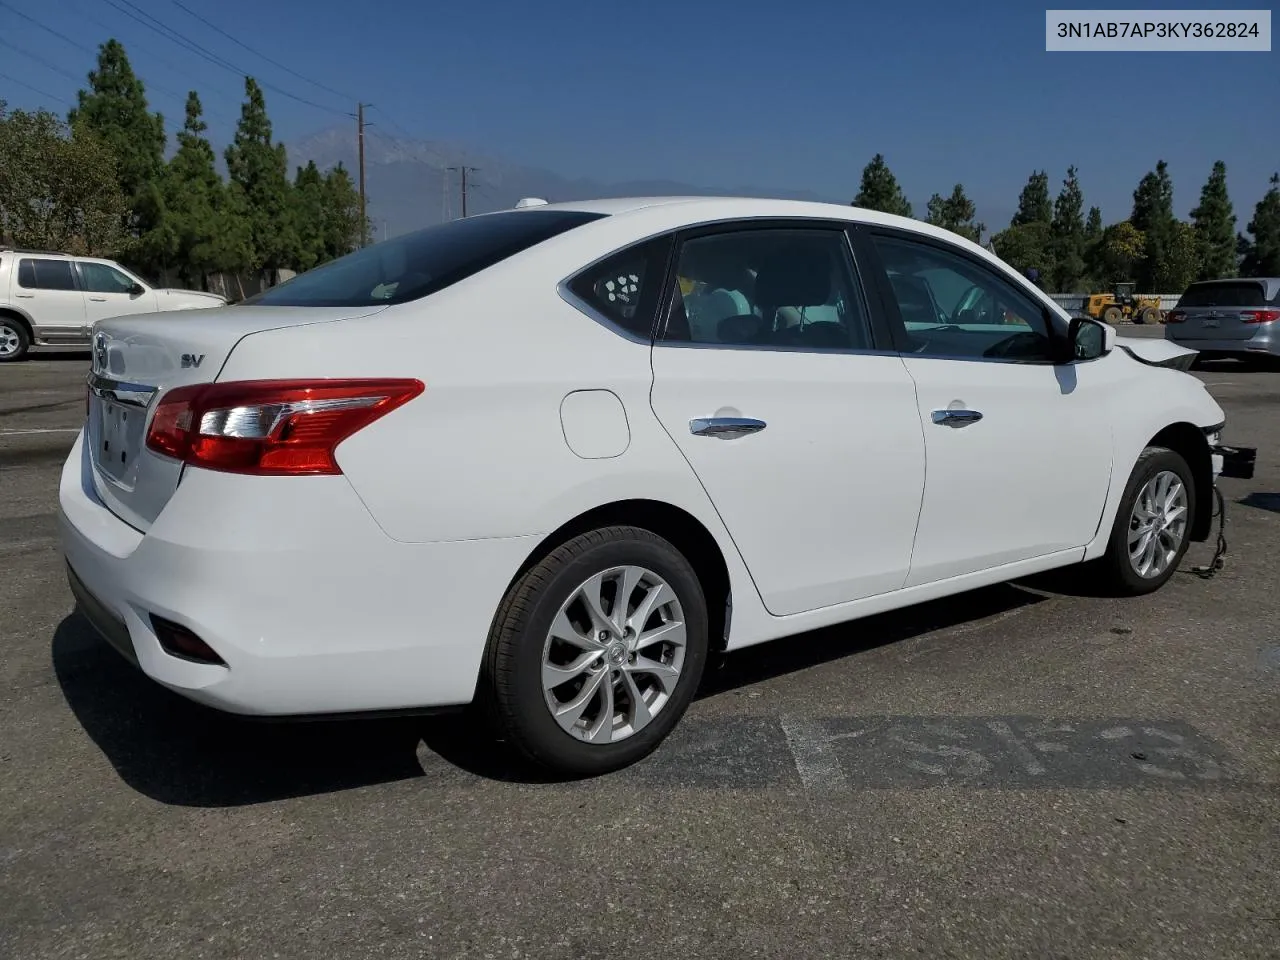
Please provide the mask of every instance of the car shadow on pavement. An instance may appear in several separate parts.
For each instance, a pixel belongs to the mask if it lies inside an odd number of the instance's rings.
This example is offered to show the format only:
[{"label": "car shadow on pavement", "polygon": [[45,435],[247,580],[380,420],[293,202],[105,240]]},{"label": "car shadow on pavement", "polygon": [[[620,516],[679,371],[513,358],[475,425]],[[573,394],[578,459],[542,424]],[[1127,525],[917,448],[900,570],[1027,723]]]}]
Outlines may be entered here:
[{"label": "car shadow on pavement", "polygon": [[1270,492],[1253,492],[1237,501],[1239,504],[1280,514],[1280,493]]},{"label": "car shadow on pavement", "polygon": [[[128,786],[159,802],[180,806],[215,807],[247,805],[423,777],[420,744],[459,774],[516,783],[562,782],[517,758],[470,712],[449,716],[274,722],[239,718],[195,704],[151,681],[107,645],[77,613],[60,623],[51,642],[53,667],[68,704],[82,727]],[[1007,584],[811,632],[788,642],[766,643],[734,653],[708,668],[698,697],[713,696],[923,634],[977,621],[1042,601],[1047,596]]]}]

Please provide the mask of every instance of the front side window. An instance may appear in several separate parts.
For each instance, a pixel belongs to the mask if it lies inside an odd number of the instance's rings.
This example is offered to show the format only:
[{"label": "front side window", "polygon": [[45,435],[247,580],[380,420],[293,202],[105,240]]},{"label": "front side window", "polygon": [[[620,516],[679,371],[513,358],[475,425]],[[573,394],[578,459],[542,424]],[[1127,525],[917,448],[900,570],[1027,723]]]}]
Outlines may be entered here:
[{"label": "front side window", "polygon": [[75,291],[76,287],[72,272],[71,262],[67,260],[39,259],[24,259],[19,262],[18,279],[19,286],[28,289],[37,289],[61,291]]},{"label": "front side window", "polygon": [[678,283],[663,341],[713,345],[820,350],[866,349],[870,343],[866,317],[842,230],[777,228],[735,231],[692,238],[681,244],[676,269]]},{"label": "front side window", "polygon": [[295,277],[245,300],[245,304],[272,306],[359,307],[403,303],[435,293],[524,250],[575,227],[602,218],[601,214],[575,211],[522,209],[455,220],[374,244]]},{"label": "front side window", "polygon": [[132,291],[134,283],[132,279],[119,270],[105,264],[84,262],[80,263],[81,278],[86,292],[128,294]]},{"label": "front side window", "polygon": [[1044,308],[1007,281],[968,258],[922,242],[877,235],[872,239],[885,271],[898,313],[898,332],[905,352],[962,359],[996,359],[1047,362],[1055,358],[1052,334]]}]

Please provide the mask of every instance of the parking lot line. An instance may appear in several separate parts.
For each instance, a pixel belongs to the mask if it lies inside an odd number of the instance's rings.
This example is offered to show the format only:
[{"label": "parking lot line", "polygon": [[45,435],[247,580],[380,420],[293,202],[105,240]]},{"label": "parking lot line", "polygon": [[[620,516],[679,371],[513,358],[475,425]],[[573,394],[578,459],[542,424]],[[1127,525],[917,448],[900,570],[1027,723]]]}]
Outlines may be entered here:
[{"label": "parking lot line", "polygon": [[81,427],[69,427],[67,428],[52,428],[32,429],[10,430],[0,430],[0,436],[16,436],[71,433],[80,433]]}]

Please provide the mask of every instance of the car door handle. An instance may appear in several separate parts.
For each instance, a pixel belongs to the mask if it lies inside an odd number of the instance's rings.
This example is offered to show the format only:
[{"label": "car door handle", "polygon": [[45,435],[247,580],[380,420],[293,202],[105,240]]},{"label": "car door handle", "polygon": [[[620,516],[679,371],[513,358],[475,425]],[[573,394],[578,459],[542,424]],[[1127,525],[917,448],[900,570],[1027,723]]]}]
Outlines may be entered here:
[{"label": "car door handle", "polygon": [[16,293],[14,297],[27,299],[34,298],[35,295],[31,293]]},{"label": "car door handle", "polygon": [[983,413],[972,410],[961,410],[948,409],[944,410],[933,410],[932,415],[932,423],[957,428],[969,425],[983,419]]},{"label": "car door handle", "polygon": [[729,440],[759,432],[766,427],[766,422],[749,418],[715,417],[690,420],[690,430],[692,434]]},{"label": "car door handle", "polygon": [[105,297],[94,297],[92,296],[87,299],[96,302],[106,302],[107,298]]}]

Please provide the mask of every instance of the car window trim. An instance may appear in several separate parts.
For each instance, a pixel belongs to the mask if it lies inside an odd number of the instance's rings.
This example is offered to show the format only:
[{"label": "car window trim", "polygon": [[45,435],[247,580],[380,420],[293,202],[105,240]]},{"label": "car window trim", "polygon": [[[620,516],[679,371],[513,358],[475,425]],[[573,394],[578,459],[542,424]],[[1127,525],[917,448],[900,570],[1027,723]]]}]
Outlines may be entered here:
[{"label": "car window trim", "polygon": [[[740,350],[785,353],[859,355],[897,355],[888,336],[888,328],[877,323],[865,282],[851,242],[850,232],[859,225],[851,221],[820,218],[772,217],[750,217],[746,218],[730,218],[683,227],[673,232],[664,295],[659,312],[660,322],[655,333],[654,346],[663,348]],[[677,285],[675,273],[681,245],[688,240],[731,233],[786,229],[820,231],[843,234],[845,259],[853,281],[855,295],[861,302],[865,335],[870,343],[870,347],[825,349],[801,346],[780,346],[765,344],[729,344],[686,341],[667,341],[665,337],[675,303]]]},{"label": "car window trim", "polygon": [[[1064,347],[1067,334],[1065,323],[1032,292],[1024,289],[999,270],[957,245],[942,239],[907,230],[878,225],[863,225],[854,240],[862,252],[875,279],[875,287],[897,354],[905,358],[942,359],[963,362],[997,363],[1027,366],[1060,366],[1093,361],[1067,357]],[[905,325],[885,266],[873,242],[875,237],[919,244],[958,257],[979,272],[1011,287],[1034,304],[1041,306],[1049,331],[1049,338],[1055,352],[1061,351],[1058,358],[1032,359],[1001,357],[961,356],[945,353],[920,353],[908,348]]]},{"label": "car window trim", "polygon": [[[665,230],[612,250],[576,270],[557,284],[557,294],[568,304],[617,335],[634,343],[652,346],[657,336],[657,329],[665,300],[666,284],[672,268],[672,255],[675,247],[673,231]],[[599,307],[577,294],[573,287],[578,280],[595,271],[609,261],[656,243],[664,243],[666,248],[661,257],[661,266],[657,298],[650,311],[648,336],[643,336],[625,327],[603,312]]]}]

